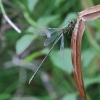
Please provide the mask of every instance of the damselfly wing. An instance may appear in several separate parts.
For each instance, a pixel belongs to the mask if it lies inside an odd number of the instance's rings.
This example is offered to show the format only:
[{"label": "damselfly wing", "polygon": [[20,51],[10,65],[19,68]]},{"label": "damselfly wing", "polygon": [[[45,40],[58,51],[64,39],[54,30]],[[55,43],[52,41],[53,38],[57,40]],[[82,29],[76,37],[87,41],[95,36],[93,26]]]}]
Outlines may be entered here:
[{"label": "damselfly wing", "polygon": [[54,28],[42,27],[43,28],[36,27],[34,31],[34,35],[35,34],[42,36],[47,36],[47,38],[50,38],[53,33],[59,30],[59,28]]}]

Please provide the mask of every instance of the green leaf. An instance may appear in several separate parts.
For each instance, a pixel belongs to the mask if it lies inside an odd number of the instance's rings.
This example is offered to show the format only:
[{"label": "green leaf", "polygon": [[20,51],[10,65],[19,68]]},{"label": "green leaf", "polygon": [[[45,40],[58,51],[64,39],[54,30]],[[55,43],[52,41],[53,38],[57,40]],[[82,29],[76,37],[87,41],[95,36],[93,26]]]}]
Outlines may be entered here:
[{"label": "green leaf", "polygon": [[30,11],[33,11],[38,1],[39,0],[33,0],[35,1],[31,0],[27,0],[28,4],[28,7]]},{"label": "green leaf", "polygon": [[28,33],[34,33],[34,28],[35,27],[31,26],[27,28],[26,31]]},{"label": "green leaf", "polygon": [[27,48],[31,43],[37,36],[32,34],[29,34],[25,35],[18,40],[16,44],[16,52],[19,56],[22,52],[25,52],[23,51],[27,49]]},{"label": "green leaf", "polygon": [[62,100],[77,100],[77,94],[75,93],[71,94],[70,94],[63,97]]},{"label": "green leaf", "polygon": [[98,83],[100,84],[100,76],[95,76],[97,77],[88,78],[84,78],[84,83],[86,88],[87,87],[93,84],[97,84],[95,83],[99,84]]},{"label": "green leaf", "polygon": [[0,95],[0,100],[9,100],[11,98],[11,94],[4,94],[4,93]]},{"label": "green leaf", "polygon": [[65,0],[56,0],[55,3],[55,7],[59,7],[61,3],[65,2],[63,1]]},{"label": "green leaf", "polygon": [[38,22],[37,22],[39,26],[46,26],[48,24],[53,22],[59,18],[59,15],[54,15],[52,16],[48,16],[40,17],[42,18],[38,19]]},{"label": "green leaf", "polygon": [[49,49],[45,48],[47,49],[44,49],[40,51],[35,52],[28,56],[25,60],[26,63],[29,63],[30,62],[37,57],[43,55],[43,54],[47,54],[49,51]]},{"label": "green leaf", "polygon": [[88,49],[83,52],[82,53],[82,65],[85,67],[87,67],[91,62],[96,54],[95,50],[93,49]]},{"label": "green leaf", "polygon": [[60,55],[60,51],[52,51],[50,57],[50,58],[54,65],[55,65],[61,69],[69,73],[72,73],[72,68],[71,55],[71,50],[67,48],[67,49],[64,50],[64,62],[62,61]]}]

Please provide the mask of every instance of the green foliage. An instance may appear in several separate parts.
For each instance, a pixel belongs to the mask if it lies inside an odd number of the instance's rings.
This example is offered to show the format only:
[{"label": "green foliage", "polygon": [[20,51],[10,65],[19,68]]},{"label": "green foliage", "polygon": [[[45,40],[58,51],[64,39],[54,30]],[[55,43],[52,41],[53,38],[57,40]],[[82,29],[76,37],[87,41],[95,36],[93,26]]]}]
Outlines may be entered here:
[{"label": "green foliage", "polygon": [[70,94],[64,97],[63,98],[62,100],[77,100],[76,97],[78,95],[74,94]]},{"label": "green foliage", "polygon": [[[32,40],[33,42],[36,37],[37,36],[32,34],[28,34],[26,35],[25,35],[17,41],[16,46],[16,53],[19,55],[25,51],[32,42]],[[27,41],[26,42],[26,40],[27,40]]]},{"label": "green foliage", "polygon": [[[76,21],[78,12],[83,10],[86,6],[89,7],[99,4],[100,4],[99,0],[94,1],[92,0],[36,0],[1,0],[3,1],[1,5],[3,4],[5,11],[3,11],[4,14],[5,12],[9,16],[10,20],[18,26],[22,31],[23,32],[19,35],[8,23],[7,24],[0,11],[0,100],[78,100],[79,95],[72,73],[73,69],[71,59],[70,39],[66,34],[65,37],[64,62],[61,61],[59,48],[60,46],[60,42],[57,43],[55,47],[52,51],[50,55],[43,64],[41,68],[36,76],[32,81],[30,85],[28,85],[28,82],[31,76],[37,68],[40,63],[44,57],[49,51],[53,43],[49,46],[44,48],[43,44],[46,38],[47,37],[42,37],[35,34],[34,33],[34,29],[36,26],[41,27],[45,26],[52,27],[60,27],[60,28],[67,24],[70,19]],[[89,100],[100,100],[100,19],[99,19],[94,20],[94,21],[86,23],[86,27],[87,26],[83,40],[82,47],[82,69],[85,86],[86,91],[88,99]],[[45,73],[44,77],[43,75],[44,71]]]},{"label": "green foliage", "polygon": [[26,63],[29,63],[30,62],[37,57],[42,56],[40,55],[47,54],[49,51],[49,49],[45,49],[41,50],[31,54],[32,55],[27,56],[27,58],[25,60]]},{"label": "green foliage", "polygon": [[[65,56],[64,54],[64,61],[61,61],[60,55],[60,51],[52,51],[51,55],[50,56],[51,60],[55,66],[56,66],[66,72],[70,74],[71,72],[72,74],[72,69],[71,56],[71,50],[69,49],[65,49],[64,52]],[[66,58],[66,62],[65,60]]]}]

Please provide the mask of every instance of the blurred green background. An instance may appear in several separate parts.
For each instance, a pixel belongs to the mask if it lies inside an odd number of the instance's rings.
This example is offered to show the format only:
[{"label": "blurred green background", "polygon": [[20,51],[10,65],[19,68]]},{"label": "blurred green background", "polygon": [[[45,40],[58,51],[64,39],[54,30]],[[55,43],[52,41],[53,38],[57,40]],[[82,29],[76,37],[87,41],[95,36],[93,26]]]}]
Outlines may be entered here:
[{"label": "blurred green background", "polygon": [[[42,0],[2,0],[3,5],[7,14],[11,20],[13,22],[22,30],[22,34],[19,34],[7,23],[2,14],[1,9],[0,12],[0,100],[82,100],[76,86],[75,82],[73,78],[71,56],[70,39],[66,34],[65,39],[65,61],[63,62],[61,61],[59,48],[60,46],[60,41],[58,42],[53,50],[49,56],[43,64],[42,67],[30,85],[28,83],[29,80],[41,62],[42,60],[48,52],[49,51],[52,44],[47,47],[44,47],[43,44],[46,38],[47,37],[44,37],[38,36],[34,34],[34,26],[38,26],[41,27],[45,26],[50,27],[63,27],[61,26],[68,24],[69,19],[76,21],[79,12],[89,7],[100,4],[100,0]],[[82,43],[82,70],[85,87],[88,100],[100,100],[100,45],[100,19],[96,19],[96,20],[90,22],[86,22],[86,28],[83,38],[84,36]]]}]

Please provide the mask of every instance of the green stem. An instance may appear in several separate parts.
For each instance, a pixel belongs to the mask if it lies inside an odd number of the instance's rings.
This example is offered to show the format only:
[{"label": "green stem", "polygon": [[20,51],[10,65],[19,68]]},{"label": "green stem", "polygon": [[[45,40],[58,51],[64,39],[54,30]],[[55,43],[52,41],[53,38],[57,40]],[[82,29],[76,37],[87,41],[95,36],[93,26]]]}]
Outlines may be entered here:
[{"label": "green stem", "polygon": [[0,1],[0,5],[1,11],[3,14],[4,16],[6,14],[4,8],[1,0]]}]

